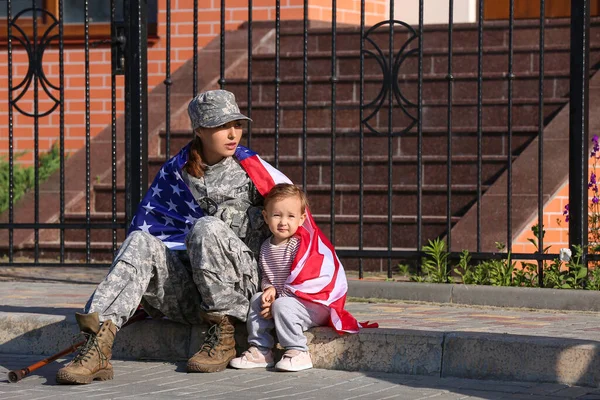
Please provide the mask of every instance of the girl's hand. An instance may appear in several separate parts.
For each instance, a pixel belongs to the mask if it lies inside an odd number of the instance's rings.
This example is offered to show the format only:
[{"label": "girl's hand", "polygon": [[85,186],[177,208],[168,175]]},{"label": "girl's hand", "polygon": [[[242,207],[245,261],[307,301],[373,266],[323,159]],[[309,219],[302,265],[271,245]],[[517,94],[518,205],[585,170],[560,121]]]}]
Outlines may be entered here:
[{"label": "girl's hand", "polygon": [[270,307],[271,303],[275,300],[276,295],[276,291],[275,287],[271,286],[264,290],[261,296],[261,302],[262,302],[261,306],[264,310],[265,307]]},{"label": "girl's hand", "polygon": [[260,314],[262,318],[267,319],[272,319],[271,306],[276,296],[276,289],[272,286],[263,291],[261,298],[261,303],[262,301],[261,307],[262,309]]},{"label": "girl's hand", "polygon": [[261,317],[265,319],[272,319],[273,317],[271,311],[271,307],[270,305],[268,306],[263,308],[260,313]]}]

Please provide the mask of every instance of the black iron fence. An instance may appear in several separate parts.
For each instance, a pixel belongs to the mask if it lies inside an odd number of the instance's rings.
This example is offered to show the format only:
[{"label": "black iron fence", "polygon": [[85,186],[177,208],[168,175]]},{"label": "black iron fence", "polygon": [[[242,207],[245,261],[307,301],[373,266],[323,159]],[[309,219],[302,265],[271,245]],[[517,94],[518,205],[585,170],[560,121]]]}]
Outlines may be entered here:
[{"label": "black iron fence", "polygon": [[[424,20],[424,0],[418,1],[418,23],[406,24],[391,0],[381,22],[367,27],[364,0],[355,27],[338,26],[336,0],[332,0],[332,19],[318,28],[309,18],[309,1],[304,1],[303,20],[282,23],[280,0],[274,1],[275,21],[254,21],[252,0],[248,1],[246,23],[235,31],[227,31],[225,1],[220,3],[217,86],[234,91],[247,115],[254,119],[245,133],[246,143],[308,190],[318,222],[329,235],[343,260],[363,271],[363,263],[376,259],[385,264],[390,277],[395,259],[420,259],[424,242],[442,236],[455,259],[467,247],[474,259],[507,258],[506,252],[495,252],[486,239],[490,231],[510,249],[523,214],[513,212],[522,206],[514,196],[516,157],[537,145],[535,165],[528,166],[535,183],[533,211],[537,213],[537,226],[544,226],[544,205],[549,198],[545,184],[545,129],[568,102],[569,106],[569,244],[586,246],[588,239],[588,146],[589,78],[598,60],[590,60],[590,1],[571,0],[570,17],[555,23],[545,18],[545,0],[539,2],[539,19],[522,22],[514,18],[514,0],[509,1],[508,20],[492,23],[485,22],[485,1],[479,0],[477,23],[454,24],[454,2],[449,0],[448,25],[429,27]],[[52,265],[57,262],[104,266],[115,252],[132,215],[148,187],[148,174],[157,158],[168,159],[186,135],[172,126],[180,114],[173,103],[187,93],[190,98],[211,86],[203,76],[211,61],[198,42],[200,5],[194,0],[190,77],[172,69],[172,1],[166,0],[165,11],[149,5],[158,26],[164,24],[163,34],[157,40],[164,44],[164,83],[148,92],[148,0],[110,1],[110,32],[103,38],[89,36],[94,23],[88,1],[82,1],[82,41],[66,45],[63,1],[57,1],[54,14],[44,2],[8,0],[5,4],[5,35],[7,95],[7,143],[8,207],[0,224],[4,256],[0,265]],[[65,47],[84,53],[85,148],[67,158],[65,150]],[[106,139],[91,138],[90,47],[111,46],[111,122]],[[26,115],[32,120],[34,186],[19,202],[15,202],[15,114]],[[39,179],[40,135],[39,119],[58,112],[59,168],[51,185],[54,201],[47,201]],[[226,77],[231,63],[228,35],[245,39],[247,76]],[[51,83],[46,76],[44,53],[50,48],[57,53],[59,83]],[[513,259],[538,260],[540,284],[543,278],[542,262],[558,256],[542,252],[512,254]],[[29,66],[25,76],[14,77],[13,52],[26,51]],[[561,30],[571,36],[568,44],[556,45],[545,40],[549,28]],[[101,219],[96,215],[100,188],[108,189],[112,201]],[[551,71],[557,77],[550,81],[545,69],[548,50],[565,68]],[[117,78],[124,73],[124,116],[117,113]],[[110,231],[110,246],[95,245],[94,231]],[[40,111],[39,88],[51,97],[54,105],[46,111]],[[32,90],[32,111],[25,111],[19,100]],[[499,189],[501,201],[486,203],[485,195]],[[536,95],[514,96],[527,83]],[[74,207],[83,211],[78,221],[68,218]],[[53,245],[44,244],[46,231],[59,232],[49,240]],[[502,94],[486,97],[494,85],[501,88]],[[102,247],[106,251],[103,264],[95,253]],[[257,51],[268,40],[271,53]],[[149,109],[160,117],[149,125]],[[545,249],[544,236],[539,236],[538,249]],[[72,179],[85,181],[71,190]],[[74,229],[81,236],[65,240]],[[150,142],[161,150],[152,154]],[[584,252],[584,262],[595,257]],[[522,43],[514,43],[517,30]],[[102,181],[94,183],[95,170]],[[94,169],[96,156],[102,166]]]}]

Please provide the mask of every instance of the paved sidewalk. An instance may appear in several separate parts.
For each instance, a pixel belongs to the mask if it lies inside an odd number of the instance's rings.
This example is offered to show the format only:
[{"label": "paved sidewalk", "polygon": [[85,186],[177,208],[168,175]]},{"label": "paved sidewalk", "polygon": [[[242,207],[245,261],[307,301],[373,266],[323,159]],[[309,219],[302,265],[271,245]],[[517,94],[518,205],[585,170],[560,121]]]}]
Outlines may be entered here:
[{"label": "paved sidewalk", "polygon": [[330,400],[355,399],[433,399],[438,400],[461,399],[528,399],[532,400],[551,399],[557,400],[567,399],[600,400],[600,389],[567,386],[558,384],[488,381],[380,373],[351,372],[316,369],[295,373],[282,373],[262,369],[241,371],[229,369],[221,373],[207,374],[188,374],[184,372],[184,363],[145,362],[133,361],[114,361],[115,379],[111,381],[97,382],[83,386],[62,386],[54,384],[54,374],[62,364],[58,362],[19,382],[12,384],[2,379],[8,368],[16,368],[35,361],[36,357],[0,354],[0,396],[3,400],[34,399],[196,399],[283,399],[326,399]]},{"label": "paved sidewalk", "polygon": [[[410,375],[412,379],[449,377],[571,384],[577,386],[597,387],[600,383],[600,312],[532,310],[410,302],[349,302],[346,308],[360,321],[378,321],[379,329],[365,329],[356,335],[338,335],[329,328],[314,328],[307,333],[315,367],[331,370],[360,370],[371,376],[384,372]],[[80,310],[96,286],[89,284],[23,282],[0,282],[0,367],[9,368],[4,360],[15,360],[13,354],[52,354],[70,345],[77,329],[73,314]],[[118,333],[114,351],[117,359],[156,359],[174,361],[184,360],[196,351],[205,331],[203,326],[191,327],[163,320],[147,320],[135,324]]]}]

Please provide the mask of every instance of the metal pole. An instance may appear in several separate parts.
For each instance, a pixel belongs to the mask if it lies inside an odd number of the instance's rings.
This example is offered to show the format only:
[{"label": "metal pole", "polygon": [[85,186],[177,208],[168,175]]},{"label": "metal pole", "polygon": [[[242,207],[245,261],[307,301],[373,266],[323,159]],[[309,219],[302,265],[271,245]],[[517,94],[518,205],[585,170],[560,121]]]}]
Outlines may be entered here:
[{"label": "metal pole", "polygon": [[147,0],[130,0],[125,7],[125,18],[127,25],[127,53],[125,84],[125,104],[126,112],[125,131],[126,137],[125,141],[126,151],[126,213],[127,221],[130,222],[147,188],[147,152],[148,148],[147,129]]},{"label": "metal pole", "polygon": [[587,252],[586,248],[588,241],[588,189],[587,185],[588,167],[588,134],[589,60],[590,5],[588,0],[571,0],[571,40],[570,63],[570,103],[569,178],[569,202],[570,206],[569,229],[569,246],[578,245],[584,247],[582,262],[587,265]]}]

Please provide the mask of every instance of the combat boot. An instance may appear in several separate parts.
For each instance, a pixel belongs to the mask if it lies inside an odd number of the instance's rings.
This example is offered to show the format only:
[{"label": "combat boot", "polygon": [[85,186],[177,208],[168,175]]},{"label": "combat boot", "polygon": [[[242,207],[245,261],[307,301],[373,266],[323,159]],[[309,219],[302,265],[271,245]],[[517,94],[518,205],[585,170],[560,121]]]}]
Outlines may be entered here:
[{"label": "combat boot", "polygon": [[71,362],[57,372],[56,379],[57,383],[66,384],[87,384],[95,380],[108,380],[113,378],[113,367],[109,361],[112,356],[112,348],[117,329],[111,320],[106,320],[101,327],[97,313],[87,314],[76,313],[76,319],[81,331],[88,341],[81,347],[78,353]]},{"label": "combat boot", "polygon": [[207,332],[204,342],[199,351],[188,360],[187,367],[187,372],[218,372],[224,370],[228,364],[236,355],[234,335],[235,328],[234,325],[234,318],[229,316],[212,316],[208,315],[208,322],[213,323]]}]

